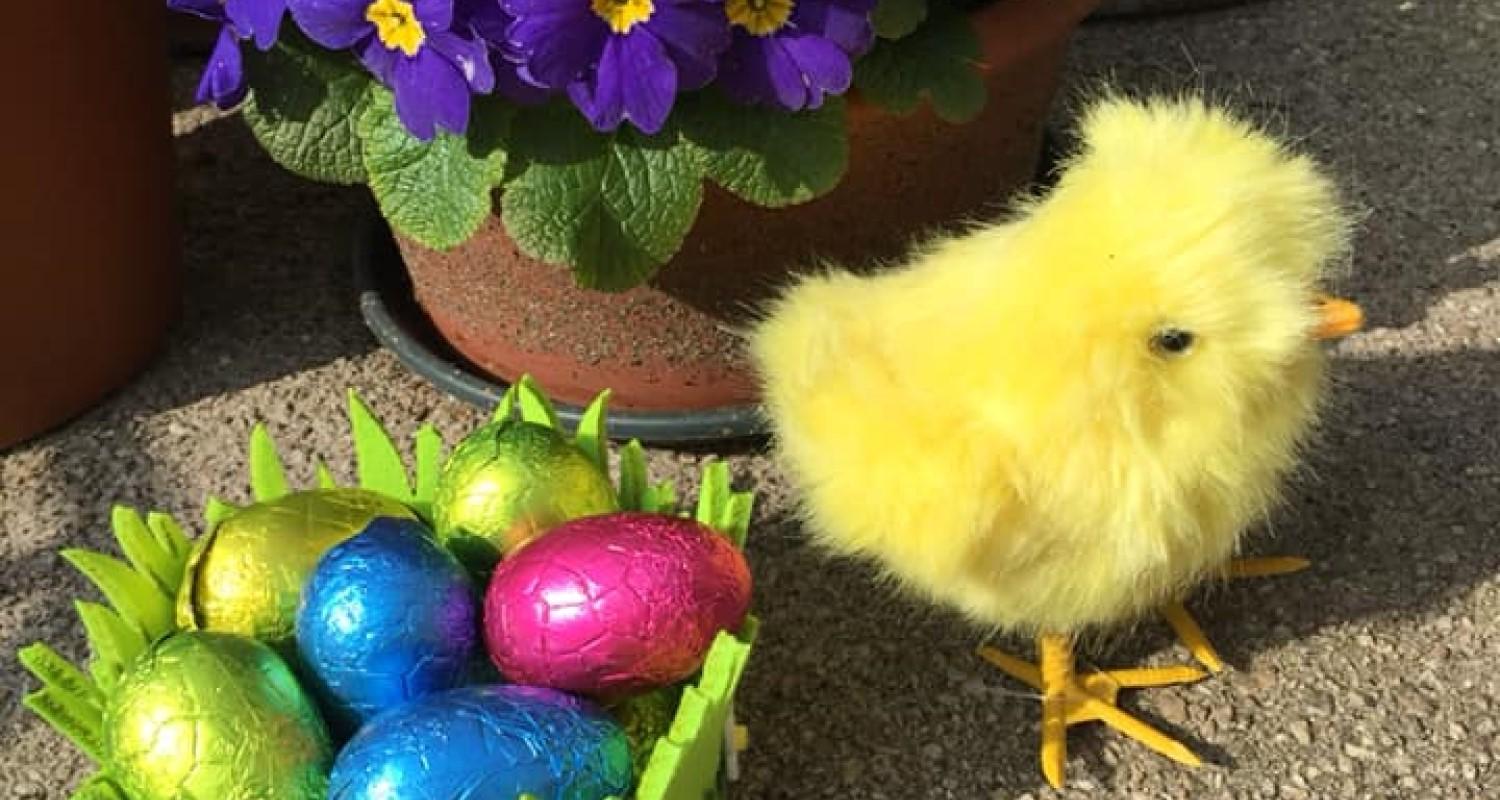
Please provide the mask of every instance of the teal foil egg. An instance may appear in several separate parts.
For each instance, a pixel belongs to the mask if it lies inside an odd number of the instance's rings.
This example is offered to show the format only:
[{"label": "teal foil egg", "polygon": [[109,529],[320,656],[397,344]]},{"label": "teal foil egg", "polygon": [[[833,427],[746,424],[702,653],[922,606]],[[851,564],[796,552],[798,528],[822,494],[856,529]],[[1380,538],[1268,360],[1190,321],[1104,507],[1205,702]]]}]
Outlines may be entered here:
[{"label": "teal foil egg", "polygon": [[342,750],[334,766],[328,800],[384,800],[414,798],[425,800],[468,800],[478,798],[510,800],[526,796],[539,800],[598,800],[624,796],[632,784],[631,756],[624,731],[601,709],[580,698],[545,688],[504,685],[456,689],[428,696],[377,716]]},{"label": "teal foil egg", "polygon": [[295,634],[304,665],[337,733],[350,733],[379,712],[431,693],[461,686],[466,678],[478,638],[478,606],[475,589],[464,567],[433,540],[425,526],[414,520],[384,517],[371,521],[360,533],[327,551],[304,589]]}]

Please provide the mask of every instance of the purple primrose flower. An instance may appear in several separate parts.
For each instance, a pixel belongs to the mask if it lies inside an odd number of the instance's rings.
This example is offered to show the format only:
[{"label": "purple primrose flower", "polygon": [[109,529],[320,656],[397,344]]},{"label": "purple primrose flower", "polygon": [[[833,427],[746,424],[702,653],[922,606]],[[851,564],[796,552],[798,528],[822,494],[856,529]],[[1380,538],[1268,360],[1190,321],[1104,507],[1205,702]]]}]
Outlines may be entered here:
[{"label": "purple primrose flower", "polygon": [[488,93],[494,88],[495,79],[486,45],[476,40],[466,26],[455,27],[454,0],[290,0],[291,12],[305,33],[316,42],[331,49],[354,48],[367,68],[394,91],[396,114],[414,137],[426,141],[434,137],[439,126],[459,135],[467,129],[471,92]]},{"label": "purple primrose flower", "polygon": [[231,25],[225,23],[220,29],[216,42],[203,71],[195,96],[196,103],[212,102],[220,109],[232,109],[244,100],[248,91],[246,84],[243,60],[239,40]]},{"label": "purple primrose flower", "polygon": [[199,84],[196,96],[197,102],[212,102],[225,109],[235,106],[244,99],[247,92],[240,39],[252,39],[261,51],[269,50],[276,42],[282,20],[287,10],[287,0],[167,0],[168,8],[222,23],[222,27]]},{"label": "purple primrose flower", "polygon": [[870,17],[877,0],[725,0],[725,11],[733,27],[734,39],[720,66],[720,84],[730,97],[742,103],[774,105],[793,111],[821,106],[825,95],[847,92],[852,80],[852,59],[866,51],[874,39]]},{"label": "purple primrose flower", "polygon": [[656,133],[663,127],[679,91],[701,88],[714,79],[719,56],[729,44],[731,35],[719,0],[499,0],[502,8],[515,19],[507,30],[507,43],[522,60],[521,77],[529,82],[552,89],[565,89],[573,103],[599,131],[615,130],[626,119],[645,133]]},{"label": "purple primrose flower", "polygon": [[469,24],[476,35],[490,45],[492,70],[495,74],[495,90],[505,98],[520,105],[535,105],[544,101],[552,94],[551,90],[526,81],[521,76],[523,57],[507,40],[507,30],[514,20],[501,6],[498,0],[460,0],[455,13]]}]

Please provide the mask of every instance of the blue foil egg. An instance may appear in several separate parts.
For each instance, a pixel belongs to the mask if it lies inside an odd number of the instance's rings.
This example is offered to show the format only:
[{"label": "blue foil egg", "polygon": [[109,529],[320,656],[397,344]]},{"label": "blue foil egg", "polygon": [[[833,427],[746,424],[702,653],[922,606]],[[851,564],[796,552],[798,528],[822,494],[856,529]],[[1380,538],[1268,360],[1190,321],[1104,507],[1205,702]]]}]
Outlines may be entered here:
[{"label": "blue foil egg", "polygon": [[372,521],[359,533],[329,550],[320,560],[303,593],[296,626],[298,647],[307,673],[336,731],[348,734],[379,712],[429,694],[464,684],[478,639],[477,594],[467,573],[454,557],[438,545],[421,522],[383,516]]},{"label": "blue foil egg", "polygon": [[499,685],[456,689],[424,698],[376,717],[342,750],[333,767],[329,800],[388,800],[392,798],[436,800],[505,799],[529,796],[538,800],[597,800],[625,796],[632,783],[631,756],[624,731],[601,709],[578,697],[538,686]]}]

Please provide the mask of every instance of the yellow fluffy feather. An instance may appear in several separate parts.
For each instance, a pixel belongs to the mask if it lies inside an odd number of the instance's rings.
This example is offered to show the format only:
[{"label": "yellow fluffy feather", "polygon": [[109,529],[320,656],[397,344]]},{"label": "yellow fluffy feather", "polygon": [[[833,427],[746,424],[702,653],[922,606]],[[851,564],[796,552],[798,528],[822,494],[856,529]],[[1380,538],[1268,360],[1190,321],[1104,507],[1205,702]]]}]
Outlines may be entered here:
[{"label": "yellow fluffy feather", "polygon": [[[842,553],[872,559],[907,585],[988,625],[1010,630],[1070,633],[1119,622],[1160,606],[1226,563],[1249,526],[1269,509],[1315,418],[1325,374],[1318,339],[1320,285],[1345,248],[1349,224],[1331,182],[1313,162],[1224,110],[1195,98],[1138,101],[1114,97],[1095,103],[1081,124],[1081,147],[1047,197],[1025,201],[1010,218],[925,245],[902,266],[868,277],[834,269],[803,278],[774,303],[749,335],[781,461],[804,494],[808,524],[819,540]],[[1163,345],[1182,344],[1167,331],[1188,332],[1192,345],[1180,354]]]}]

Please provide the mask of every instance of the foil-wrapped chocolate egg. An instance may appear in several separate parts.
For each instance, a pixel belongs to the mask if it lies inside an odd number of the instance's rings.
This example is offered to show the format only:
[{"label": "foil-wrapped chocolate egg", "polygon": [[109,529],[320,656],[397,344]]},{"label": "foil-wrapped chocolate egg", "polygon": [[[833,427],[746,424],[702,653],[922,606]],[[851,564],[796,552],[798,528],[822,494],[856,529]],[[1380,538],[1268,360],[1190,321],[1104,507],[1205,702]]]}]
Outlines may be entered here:
[{"label": "foil-wrapped chocolate egg", "polygon": [[563,524],[504,561],[496,569],[487,590],[484,612],[486,645],[497,667],[510,681],[611,698],[677,683],[699,669],[717,632],[738,630],[749,608],[751,576],[743,554],[726,537],[693,520],[664,515],[624,512],[579,519]]},{"label": "foil-wrapped chocolate egg", "polygon": [[555,526],[570,519],[609,512],[617,509],[617,498],[610,482],[593,461],[559,432],[540,424],[510,420],[487,425],[473,432],[457,446],[444,467],[433,504],[434,524],[439,540],[477,575],[486,576],[503,554],[512,552]]},{"label": "foil-wrapped chocolate egg", "polygon": [[333,755],[325,725],[285,662],[272,649],[248,637],[210,632],[182,632],[166,637],[130,665],[106,703],[101,735],[108,772],[134,800],[180,800],[184,798],[278,798],[282,800],[324,800]]},{"label": "foil-wrapped chocolate egg", "polygon": [[609,706],[610,713],[620,724],[626,735],[630,749],[635,776],[638,781],[642,778],[658,741],[669,732],[681,697],[680,687],[670,686],[658,690],[625,698]]},{"label": "foil-wrapped chocolate egg", "polygon": [[625,796],[632,783],[630,755],[624,733],[605,712],[581,698],[543,688],[505,685],[461,688],[430,695],[377,716],[347,744],[336,759],[328,800],[383,800],[415,798],[426,800],[465,800],[469,798],[533,798],[537,800],[597,800]]},{"label": "foil-wrapped chocolate egg", "polygon": [[254,504],[235,513],[196,541],[178,599],[177,616],[180,627],[249,635],[278,648],[284,653],[290,653],[301,592],[321,556],[331,547],[355,534],[376,517],[416,517],[405,505],[375,492],[352,488],[301,491],[270,501]]},{"label": "foil-wrapped chocolate egg", "polygon": [[373,520],[361,532],[327,551],[303,591],[296,633],[299,653],[336,730],[351,732],[378,712],[428,694],[462,685],[479,635],[477,594],[466,570],[432,539],[426,527],[414,520],[384,517]]}]

